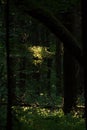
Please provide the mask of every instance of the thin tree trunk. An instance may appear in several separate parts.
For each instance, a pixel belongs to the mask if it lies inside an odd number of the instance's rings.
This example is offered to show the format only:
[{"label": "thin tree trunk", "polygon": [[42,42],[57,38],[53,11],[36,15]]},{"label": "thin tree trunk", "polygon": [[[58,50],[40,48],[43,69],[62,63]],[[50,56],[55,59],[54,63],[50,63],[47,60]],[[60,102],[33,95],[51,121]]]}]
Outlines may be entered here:
[{"label": "thin tree trunk", "polygon": [[6,13],[6,46],[7,60],[7,103],[8,101],[7,108],[7,121],[6,130],[12,130],[12,86],[10,82],[11,82],[12,78],[11,71],[10,56],[10,51],[9,46],[10,48],[9,43],[9,26],[10,28],[9,23],[9,0],[7,0],[6,5],[6,9],[5,7],[6,11],[5,9]]},{"label": "thin tree trunk", "polygon": [[62,77],[63,79],[62,74],[63,70],[62,69],[62,65],[63,51],[63,44],[61,43],[62,42],[57,40],[56,43],[56,53],[55,58],[56,72],[56,96],[58,96],[58,94],[62,93],[63,89],[62,86],[63,82],[62,84]]},{"label": "thin tree trunk", "polygon": [[47,76],[47,92],[48,96],[51,96],[51,81],[50,83],[51,77],[51,71],[52,59],[47,59],[47,69],[48,67]]},{"label": "thin tree trunk", "polygon": [[26,59],[23,55],[20,59],[20,64],[19,68],[20,66],[19,71],[20,69],[19,78],[19,86],[21,94],[21,96],[20,94],[21,100],[23,100],[23,96],[26,89],[26,71],[25,73],[26,67]]}]

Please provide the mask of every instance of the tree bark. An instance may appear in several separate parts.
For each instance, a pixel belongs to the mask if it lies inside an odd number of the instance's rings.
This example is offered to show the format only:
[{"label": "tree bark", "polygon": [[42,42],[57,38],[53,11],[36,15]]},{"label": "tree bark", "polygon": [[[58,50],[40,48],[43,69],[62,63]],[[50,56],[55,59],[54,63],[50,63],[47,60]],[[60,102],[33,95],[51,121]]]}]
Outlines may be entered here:
[{"label": "tree bark", "polygon": [[75,75],[75,63],[76,65],[75,59],[71,56],[69,54],[67,50],[65,48],[64,51],[64,62],[63,60],[64,64],[64,112],[65,114],[70,113],[70,112],[76,105],[76,99],[77,89]]},{"label": "tree bark", "polygon": [[5,11],[6,15],[6,20],[5,18],[6,22],[6,54],[7,58],[6,56],[7,60],[6,58],[7,62],[7,119],[6,130],[12,130],[12,84],[10,83],[12,79],[11,71],[10,56],[10,50],[9,46],[10,48],[9,43],[9,26],[10,28],[9,23],[9,0],[7,0],[5,9],[6,13]]},{"label": "tree bark", "polygon": [[82,24],[83,28],[82,32],[83,36],[82,34],[83,46],[83,50],[84,64],[84,90],[85,104],[85,117],[86,121],[85,119],[86,125],[86,130],[87,130],[87,4],[86,0],[82,0],[82,17],[83,15]]},{"label": "tree bark", "polygon": [[62,78],[63,66],[62,68],[63,64],[62,62],[63,58],[63,43],[60,43],[62,42],[57,40],[56,43],[56,49],[55,60],[55,64],[56,68],[55,66],[56,70],[56,95],[57,97],[59,93],[62,94],[63,94],[63,90],[62,85],[63,83],[62,82],[63,76]]},{"label": "tree bark", "polygon": [[[77,64],[74,57],[73,56],[69,54],[69,49],[68,51],[65,47],[64,49],[64,59],[63,57],[64,61],[64,112],[65,114],[70,113],[73,108],[76,107],[76,103],[77,91],[76,74],[76,70]],[[74,24],[74,16],[73,12],[68,13],[68,12],[64,14],[63,19],[65,15],[65,19],[63,20],[66,24],[65,25],[67,28],[73,32]]]}]

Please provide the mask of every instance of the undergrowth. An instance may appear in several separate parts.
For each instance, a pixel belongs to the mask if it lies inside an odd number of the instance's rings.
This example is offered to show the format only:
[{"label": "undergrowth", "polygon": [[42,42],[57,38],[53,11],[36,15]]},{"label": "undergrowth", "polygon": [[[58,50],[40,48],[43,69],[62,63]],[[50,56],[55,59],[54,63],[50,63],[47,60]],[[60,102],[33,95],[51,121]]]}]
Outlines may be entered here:
[{"label": "undergrowth", "polygon": [[64,115],[63,111],[62,110],[62,109],[52,111],[52,110],[45,109],[40,108],[24,107],[20,108],[16,107],[13,108],[14,111],[13,115],[15,115],[13,121],[14,119],[14,130],[68,130],[66,129],[75,130],[86,130],[85,126],[85,122],[83,118],[79,115],[74,112],[67,115]]}]

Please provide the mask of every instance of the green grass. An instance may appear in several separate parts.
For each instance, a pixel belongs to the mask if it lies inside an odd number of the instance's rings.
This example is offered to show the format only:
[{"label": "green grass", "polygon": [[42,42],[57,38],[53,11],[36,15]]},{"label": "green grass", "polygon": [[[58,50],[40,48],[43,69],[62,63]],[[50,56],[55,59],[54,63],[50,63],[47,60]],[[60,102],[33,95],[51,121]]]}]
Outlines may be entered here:
[{"label": "green grass", "polygon": [[75,114],[77,113],[70,114],[69,113],[66,117],[63,113],[62,109],[57,110],[53,111],[47,110],[49,109],[33,108],[27,107],[19,108],[15,107],[17,108],[14,108],[16,115],[16,117],[14,119],[14,130],[69,130],[67,129],[72,130],[86,130],[85,127],[85,123],[84,119],[81,118],[80,115]]}]

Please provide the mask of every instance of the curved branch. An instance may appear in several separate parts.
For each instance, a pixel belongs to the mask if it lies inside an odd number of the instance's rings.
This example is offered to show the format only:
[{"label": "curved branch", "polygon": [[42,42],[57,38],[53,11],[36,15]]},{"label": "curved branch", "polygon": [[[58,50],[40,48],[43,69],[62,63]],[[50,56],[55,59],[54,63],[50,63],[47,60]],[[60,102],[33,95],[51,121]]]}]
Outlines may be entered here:
[{"label": "curved branch", "polygon": [[82,63],[82,51],[81,47],[80,47],[78,42],[75,38],[70,32],[71,31],[68,31],[64,25],[54,16],[52,15],[54,14],[50,14],[52,13],[48,11],[43,9],[44,8],[39,8],[34,6],[36,5],[32,6],[31,7],[31,8],[28,8],[28,6],[30,7],[30,5],[25,6],[26,5],[20,5],[21,8],[20,9],[28,15],[29,15],[43,23],[43,24],[49,28],[52,33],[55,33],[53,34],[57,36],[57,38],[58,38],[64,43],[64,47],[68,49],[69,53],[75,57],[79,62],[81,65]]}]

